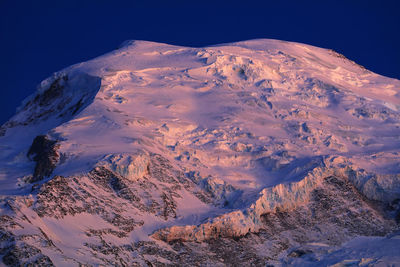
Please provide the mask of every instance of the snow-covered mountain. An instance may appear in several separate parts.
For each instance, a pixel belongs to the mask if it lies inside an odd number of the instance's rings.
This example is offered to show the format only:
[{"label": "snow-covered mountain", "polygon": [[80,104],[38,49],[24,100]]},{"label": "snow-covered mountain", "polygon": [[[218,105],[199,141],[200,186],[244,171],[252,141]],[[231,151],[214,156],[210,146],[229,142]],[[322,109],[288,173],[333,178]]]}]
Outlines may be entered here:
[{"label": "snow-covered mountain", "polygon": [[4,265],[18,266],[28,264],[67,266],[81,265],[142,266],[184,265],[191,266],[305,265],[354,264],[400,264],[400,233],[400,81],[375,74],[334,51],[297,43],[263,39],[199,48],[193,48],[141,41],[126,41],[120,49],[89,61],[68,67],[42,82],[35,93],[25,100],[12,118],[0,128],[0,254]]}]

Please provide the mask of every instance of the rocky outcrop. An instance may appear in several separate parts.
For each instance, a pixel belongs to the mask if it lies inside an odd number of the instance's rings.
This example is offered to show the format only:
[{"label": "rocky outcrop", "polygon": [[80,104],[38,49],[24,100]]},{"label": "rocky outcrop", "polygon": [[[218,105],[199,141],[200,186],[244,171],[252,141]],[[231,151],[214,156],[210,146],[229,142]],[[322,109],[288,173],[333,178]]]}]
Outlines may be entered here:
[{"label": "rocky outcrop", "polygon": [[29,244],[29,240],[34,240],[41,243],[45,246],[49,245],[44,237],[42,238],[37,235],[21,234],[23,235],[16,235],[11,232],[14,230],[20,230],[24,227],[17,222],[18,218],[14,218],[7,215],[2,215],[0,218],[0,257],[2,257],[2,261],[5,266],[54,266],[50,258],[42,252],[42,250],[33,244]]},{"label": "rocky outcrop", "polygon": [[31,246],[23,243],[16,245],[12,245],[6,248],[8,250],[5,254],[2,259],[4,264],[7,266],[54,266],[54,265],[50,258],[42,253],[41,250],[36,248],[37,247]]},{"label": "rocky outcrop", "polygon": [[45,135],[40,135],[35,138],[27,154],[30,159],[36,162],[36,165],[33,173],[33,177],[27,181],[32,183],[39,181],[46,177],[50,176],[55,168],[59,160],[60,156],[58,152],[59,144],[58,146],[57,141],[51,140]]}]

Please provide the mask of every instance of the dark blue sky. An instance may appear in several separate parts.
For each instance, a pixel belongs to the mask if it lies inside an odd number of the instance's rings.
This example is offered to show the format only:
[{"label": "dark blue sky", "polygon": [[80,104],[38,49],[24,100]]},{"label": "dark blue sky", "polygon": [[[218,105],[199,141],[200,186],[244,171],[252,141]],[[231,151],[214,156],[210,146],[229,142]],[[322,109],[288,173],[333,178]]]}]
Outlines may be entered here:
[{"label": "dark blue sky", "polygon": [[130,39],[148,40],[188,46],[202,46],[212,44],[258,38],[269,38],[301,42],[317,46],[333,49],[371,70],[380,74],[400,79],[400,4],[395,1],[348,0],[344,1],[309,1],[305,0],[279,1],[252,1],[248,0],[236,1],[166,1],[71,0],[67,1],[15,0],[0,0],[0,50],[2,54],[0,59],[0,125],[15,113],[15,109],[23,99],[34,91],[38,83],[56,71],[75,63],[84,61],[115,49],[125,40]]}]

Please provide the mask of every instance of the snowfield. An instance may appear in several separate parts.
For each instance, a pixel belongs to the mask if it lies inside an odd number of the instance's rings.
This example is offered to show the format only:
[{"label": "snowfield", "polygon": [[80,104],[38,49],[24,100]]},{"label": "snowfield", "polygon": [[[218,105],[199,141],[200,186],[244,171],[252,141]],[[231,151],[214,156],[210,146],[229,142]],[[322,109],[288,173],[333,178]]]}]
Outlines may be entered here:
[{"label": "snowfield", "polygon": [[333,51],[299,43],[261,39],[199,48],[182,47],[143,41],[127,41],[119,49],[94,59],[61,70],[41,83],[35,93],[25,99],[13,117],[0,128],[0,255],[4,265],[15,266],[29,264],[68,266],[90,265],[123,266],[248,266],[285,265],[308,266],[400,266],[399,250],[400,196],[400,81],[375,74]]}]

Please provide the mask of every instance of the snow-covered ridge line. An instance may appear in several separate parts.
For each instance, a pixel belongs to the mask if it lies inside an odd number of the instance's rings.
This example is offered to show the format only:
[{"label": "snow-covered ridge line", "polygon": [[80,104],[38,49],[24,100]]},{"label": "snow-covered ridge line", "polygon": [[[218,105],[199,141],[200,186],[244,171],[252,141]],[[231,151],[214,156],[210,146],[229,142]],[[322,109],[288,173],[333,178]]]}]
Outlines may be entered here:
[{"label": "snow-covered ridge line", "polygon": [[26,126],[30,124],[37,124],[41,121],[47,121],[47,131],[70,120],[74,116],[91,104],[100,89],[101,78],[92,76],[82,72],[66,72],[62,71],[56,73],[52,76],[41,82],[35,93],[25,99],[17,109],[17,113],[7,122],[1,127],[0,135],[6,135],[7,129],[19,126]]}]

